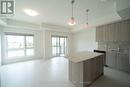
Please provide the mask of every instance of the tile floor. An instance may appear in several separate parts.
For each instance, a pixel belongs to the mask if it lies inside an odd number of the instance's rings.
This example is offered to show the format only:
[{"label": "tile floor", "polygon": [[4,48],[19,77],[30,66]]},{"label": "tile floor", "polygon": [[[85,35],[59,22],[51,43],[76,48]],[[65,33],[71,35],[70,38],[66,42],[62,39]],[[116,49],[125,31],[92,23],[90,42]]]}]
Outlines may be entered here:
[{"label": "tile floor", "polygon": [[[54,58],[47,60],[36,60],[24,62],[11,64],[5,65],[1,67],[0,79],[1,85],[0,87],[75,87],[68,79],[68,61],[67,59],[60,57],[56,57],[58,58]],[[115,70],[109,68],[105,68],[105,75],[100,78],[92,85],[89,87],[130,87],[130,75],[126,73]]]}]

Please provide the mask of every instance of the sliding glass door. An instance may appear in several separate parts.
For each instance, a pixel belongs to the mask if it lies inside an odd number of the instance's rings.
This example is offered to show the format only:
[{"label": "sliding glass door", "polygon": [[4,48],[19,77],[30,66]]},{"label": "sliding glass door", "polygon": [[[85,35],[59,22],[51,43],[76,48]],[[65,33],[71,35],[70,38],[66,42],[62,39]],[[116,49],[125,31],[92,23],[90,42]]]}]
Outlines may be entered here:
[{"label": "sliding glass door", "polygon": [[68,43],[67,39],[68,41],[67,37],[63,36],[52,36],[52,53],[53,57],[61,56],[65,56],[65,55],[67,52],[67,41]]}]

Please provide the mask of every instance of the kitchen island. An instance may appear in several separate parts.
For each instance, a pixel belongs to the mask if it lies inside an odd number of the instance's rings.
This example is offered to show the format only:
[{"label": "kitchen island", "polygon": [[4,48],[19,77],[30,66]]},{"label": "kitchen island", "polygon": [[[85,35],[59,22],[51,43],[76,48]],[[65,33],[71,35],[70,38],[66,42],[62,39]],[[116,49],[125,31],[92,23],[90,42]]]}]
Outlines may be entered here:
[{"label": "kitchen island", "polygon": [[84,52],[80,52],[74,53],[70,55],[69,55],[65,57],[69,59],[69,80],[72,81],[73,85],[74,83],[76,87],[88,87],[90,85],[97,79],[104,74],[104,67],[103,69],[104,63],[104,55],[102,53],[98,53],[85,51]]}]

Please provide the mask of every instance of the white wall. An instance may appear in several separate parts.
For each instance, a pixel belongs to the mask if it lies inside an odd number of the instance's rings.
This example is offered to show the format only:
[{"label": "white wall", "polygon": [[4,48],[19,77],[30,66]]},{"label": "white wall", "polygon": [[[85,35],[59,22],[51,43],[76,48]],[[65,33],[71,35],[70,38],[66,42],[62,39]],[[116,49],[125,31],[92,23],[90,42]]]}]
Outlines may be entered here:
[{"label": "white wall", "polygon": [[82,51],[94,51],[92,50],[97,49],[96,36],[96,28],[93,28],[89,29],[85,29],[81,31],[77,32],[73,34],[73,52]]},{"label": "white wall", "polygon": [[[34,37],[35,41],[34,41],[36,56],[33,58],[52,58],[52,54],[51,41],[51,35],[57,35],[64,36],[68,36],[68,42],[69,42],[68,46],[69,44],[68,49],[68,53],[71,53],[72,43],[71,45],[72,41],[71,36],[72,34],[69,32],[72,30],[64,27],[51,25],[45,26],[37,24],[35,24],[23,21],[8,19],[4,22],[6,22],[2,35],[3,36],[4,32],[9,32],[22,33],[33,34],[35,35],[35,39]],[[2,54],[2,58],[6,56],[4,55],[3,54],[4,54],[4,50],[3,47],[5,43],[4,44],[4,39],[2,39]],[[3,38],[5,37],[1,37]]]},{"label": "white wall", "polygon": [[3,27],[1,25],[0,27],[0,67],[1,65],[1,35]]},{"label": "white wall", "polygon": [[1,65],[1,32],[0,34],[0,67]]}]

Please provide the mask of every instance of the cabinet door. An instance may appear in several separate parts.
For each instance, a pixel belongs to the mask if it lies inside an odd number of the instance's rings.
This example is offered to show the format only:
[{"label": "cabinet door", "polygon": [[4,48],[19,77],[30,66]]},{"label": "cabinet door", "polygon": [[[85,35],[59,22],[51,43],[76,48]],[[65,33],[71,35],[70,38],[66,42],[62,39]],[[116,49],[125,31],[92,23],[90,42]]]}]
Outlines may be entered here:
[{"label": "cabinet door", "polygon": [[106,26],[104,24],[101,28],[102,32],[102,41],[104,42],[108,41],[106,39]]},{"label": "cabinet door", "polygon": [[125,27],[126,27],[124,22],[121,22],[120,25],[120,41],[125,41],[126,38],[124,37],[126,36],[125,31],[126,30]]},{"label": "cabinet door", "polygon": [[99,41],[100,36],[99,27],[96,27],[96,41],[99,42],[100,40]]},{"label": "cabinet door", "polygon": [[106,41],[111,41],[112,36],[111,35],[111,31],[112,33],[110,24],[108,24],[107,27],[108,37],[107,35],[108,40]]},{"label": "cabinet door", "polygon": [[116,29],[116,25],[114,23],[112,24],[111,25],[111,38],[112,36],[111,41],[117,41],[116,37],[117,35]]},{"label": "cabinet door", "polygon": [[129,42],[130,40],[130,20],[124,20],[126,21],[116,22],[118,23],[109,24],[97,27],[96,30],[96,40],[97,42],[101,42],[116,41],[125,41]]},{"label": "cabinet door", "polygon": [[127,21],[123,21],[121,25],[121,29],[122,35],[121,33],[122,41],[129,41],[129,37],[130,33],[129,30],[130,30],[129,26],[130,22],[126,20]]},{"label": "cabinet door", "polygon": [[[104,56],[102,56],[104,55],[100,56],[87,60],[83,62],[83,82],[87,82],[83,84],[85,85],[82,87],[87,87],[91,84],[98,78],[102,75],[104,74],[104,67],[103,60]],[[79,87],[78,85],[77,87]]]},{"label": "cabinet door", "polygon": [[116,53],[114,52],[106,52],[106,64],[110,67],[111,67],[115,68],[116,66]]},{"label": "cabinet door", "polygon": [[103,40],[103,35],[102,26],[98,26],[96,29],[96,41],[98,42],[102,42]]},{"label": "cabinet door", "polygon": [[108,30],[107,25],[104,25],[104,38],[105,40],[103,41],[107,42],[108,40]]},{"label": "cabinet door", "polygon": [[120,35],[121,37],[120,32],[121,23],[117,22],[119,23],[115,23],[115,37],[116,41],[120,41]]},{"label": "cabinet door", "polygon": [[99,37],[100,41],[101,42],[105,41],[103,39],[104,35],[103,32],[103,28],[102,25],[99,29],[100,35],[100,39]]},{"label": "cabinet door", "polygon": [[128,39],[130,43],[130,19],[128,22],[128,34],[129,32],[128,36],[129,34],[129,39]]},{"label": "cabinet door", "polygon": [[130,72],[129,58],[130,57],[126,54],[124,54],[118,53],[117,56],[117,69],[127,72]]},{"label": "cabinet door", "polygon": [[110,34],[111,34],[110,30],[110,26],[108,25],[102,25],[104,26],[100,26],[96,28],[96,41],[99,42],[105,42],[110,41]]},{"label": "cabinet door", "polygon": [[115,41],[115,24],[109,24],[109,41]]},{"label": "cabinet door", "polygon": [[89,60],[87,60],[83,62],[83,81],[86,82],[88,82],[84,84],[84,87],[88,87],[88,85],[92,84],[92,83],[94,80],[96,76],[96,66],[95,68],[96,64],[95,58]]},{"label": "cabinet door", "polygon": [[116,40],[119,41],[130,41],[130,21],[128,20],[124,20],[126,21],[120,21],[122,22],[115,23],[116,27],[116,31],[115,32],[116,36]]}]

